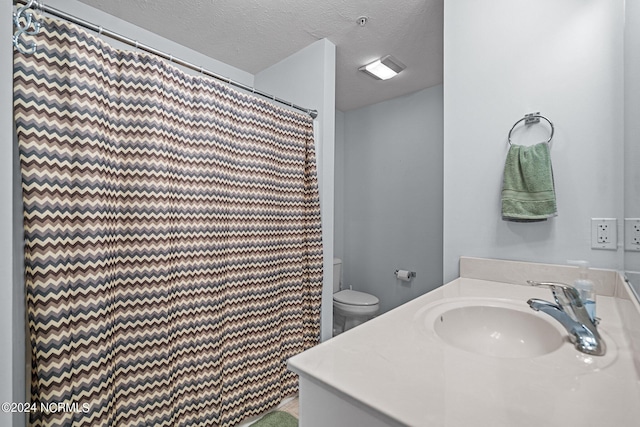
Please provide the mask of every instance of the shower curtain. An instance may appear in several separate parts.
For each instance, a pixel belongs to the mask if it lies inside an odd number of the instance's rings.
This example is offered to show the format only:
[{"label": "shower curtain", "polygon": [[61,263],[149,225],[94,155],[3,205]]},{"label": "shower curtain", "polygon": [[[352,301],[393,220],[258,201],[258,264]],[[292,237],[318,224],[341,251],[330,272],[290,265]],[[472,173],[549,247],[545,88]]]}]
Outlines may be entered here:
[{"label": "shower curtain", "polygon": [[191,76],[169,63],[144,53],[118,50],[71,23],[44,18],[40,33],[25,41],[38,44],[35,55],[14,55],[14,104],[23,182],[27,306],[32,348],[32,423],[39,426],[230,426],[270,408],[297,390],[297,377],[286,369],[286,359],[318,343],[322,273],[322,248],[312,120],[202,76]]}]

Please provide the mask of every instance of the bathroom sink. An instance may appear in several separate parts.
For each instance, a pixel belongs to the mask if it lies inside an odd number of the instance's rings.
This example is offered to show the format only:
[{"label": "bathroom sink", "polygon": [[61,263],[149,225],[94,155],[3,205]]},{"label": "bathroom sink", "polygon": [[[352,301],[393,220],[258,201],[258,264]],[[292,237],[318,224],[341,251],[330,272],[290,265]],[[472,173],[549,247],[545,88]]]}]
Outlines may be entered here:
[{"label": "bathroom sink", "polygon": [[526,306],[521,307],[514,304],[494,302],[490,304],[474,302],[463,304],[440,305],[427,312],[424,321],[432,325],[424,324],[428,329],[432,329],[439,338],[449,345],[465,351],[487,356],[503,358],[531,358],[548,354],[560,348],[564,341],[563,335],[559,329],[533,311],[529,312]]}]

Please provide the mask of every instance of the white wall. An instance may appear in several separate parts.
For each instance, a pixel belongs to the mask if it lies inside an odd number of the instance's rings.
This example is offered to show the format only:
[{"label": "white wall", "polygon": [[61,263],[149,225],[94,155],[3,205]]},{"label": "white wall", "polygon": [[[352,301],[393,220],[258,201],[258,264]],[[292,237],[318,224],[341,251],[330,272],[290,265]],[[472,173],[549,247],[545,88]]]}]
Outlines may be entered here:
[{"label": "white wall", "polygon": [[[437,86],[411,94],[345,113],[344,183],[337,182],[336,187],[344,186],[344,233],[343,284],[376,295],[380,300],[381,312],[385,312],[429,291],[442,284],[443,112],[443,86]],[[415,270],[418,276],[410,282],[399,282],[393,274],[396,269]]]},{"label": "white wall", "polygon": [[[640,0],[626,0],[625,13],[625,108],[625,162],[624,166],[625,176],[625,218],[640,218],[640,169],[639,165],[640,161],[640,53]],[[630,271],[640,272],[640,252],[625,252],[624,269]],[[634,285],[640,290],[639,275],[634,275],[635,281]]]},{"label": "white wall", "polygon": [[[17,349],[14,344],[15,339],[19,343],[24,333],[20,331],[24,324],[20,313],[14,313],[15,299],[19,299],[19,291],[20,281],[14,270],[14,244],[16,240],[14,234],[12,206],[13,196],[13,131],[12,46],[9,41],[13,33],[12,23],[10,19],[12,8],[9,2],[3,2],[0,13],[4,19],[0,20],[0,37],[4,42],[0,44],[0,99],[2,103],[0,118],[0,189],[0,278],[1,295],[0,302],[0,355],[0,402],[23,401],[24,391],[24,369],[19,367],[19,360],[24,361],[24,352]],[[12,413],[0,412],[0,425],[7,426],[12,425]]]},{"label": "white wall", "polygon": [[345,196],[344,187],[345,155],[345,113],[336,109],[335,154],[334,177],[334,257],[344,259],[344,208]]},{"label": "white wall", "polygon": [[319,114],[313,125],[316,138],[316,155],[318,163],[318,172],[323,233],[324,271],[322,306],[321,336],[323,341],[332,337],[332,317],[333,313],[332,294],[333,254],[334,188],[335,102],[335,46],[327,38],[316,42],[272,66],[255,75],[255,87],[306,108],[317,109]]},{"label": "white wall", "polygon": [[[524,0],[445,0],[444,45],[444,282],[458,276],[458,258],[462,255],[557,263],[563,263],[568,259],[587,259],[596,267],[621,268],[623,251],[590,250],[590,217],[622,217],[623,83],[623,54],[624,0],[539,0],[535,2]],[[539,111],[554,122],[556,131],[551,150],[557,196],[558,216],[543,223],[522,224],[502,221],[500,214],[500,194],[508,132],[515,121],[532,111]],[[527,144],[541,141],[546,131],[542,124],[528,132],[521,132],[516,142]]]}]

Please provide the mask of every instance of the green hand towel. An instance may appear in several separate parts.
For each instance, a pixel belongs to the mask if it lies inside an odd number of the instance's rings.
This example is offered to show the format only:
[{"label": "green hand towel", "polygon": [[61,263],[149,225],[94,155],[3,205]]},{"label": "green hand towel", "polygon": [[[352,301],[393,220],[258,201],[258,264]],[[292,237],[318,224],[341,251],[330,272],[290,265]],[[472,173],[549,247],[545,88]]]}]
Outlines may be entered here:
[{"label": "green hand towel", "polygon": [[502,216],[505,221],[530,222],[542,221],[557,215],[556,199],[549,148],[548,144],[543,142],[532,146],[523,146],[512,144],[507,155],[505,164],[502,197]]}]

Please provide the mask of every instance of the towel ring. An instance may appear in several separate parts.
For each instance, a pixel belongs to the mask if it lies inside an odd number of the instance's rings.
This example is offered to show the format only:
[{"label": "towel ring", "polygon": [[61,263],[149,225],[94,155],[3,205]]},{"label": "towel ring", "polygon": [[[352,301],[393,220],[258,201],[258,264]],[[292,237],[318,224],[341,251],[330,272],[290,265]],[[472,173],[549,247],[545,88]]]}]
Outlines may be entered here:
[{"label": "towel ring", "polygon": [[528,114],[526,115],[515,123],[510,130],[508,136],[508,144],[512,146],[511,139],[512,133],[515,128],[520,122],[525,121],[525,124],[531,124],[538,123],[540,118],[546,120],[550,126],[551,130],[550,136],[546,142],[548,145],[553,138],[554,132],[554,126],[552,122],[547,118],[541,115],[537,114]]}]

